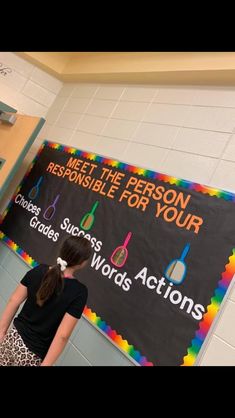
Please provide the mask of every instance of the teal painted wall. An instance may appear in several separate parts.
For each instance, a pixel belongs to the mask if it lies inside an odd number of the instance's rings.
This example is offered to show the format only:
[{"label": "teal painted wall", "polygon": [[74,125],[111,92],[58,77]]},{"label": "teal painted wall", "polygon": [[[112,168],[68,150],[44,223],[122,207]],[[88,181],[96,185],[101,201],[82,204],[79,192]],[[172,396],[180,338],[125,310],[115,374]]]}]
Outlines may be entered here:
[{"label": "teal painted wall", "polygon": [[0,111],[15,113],[17,112],[17,110],[8,105],[7,104],[0,101]]}]

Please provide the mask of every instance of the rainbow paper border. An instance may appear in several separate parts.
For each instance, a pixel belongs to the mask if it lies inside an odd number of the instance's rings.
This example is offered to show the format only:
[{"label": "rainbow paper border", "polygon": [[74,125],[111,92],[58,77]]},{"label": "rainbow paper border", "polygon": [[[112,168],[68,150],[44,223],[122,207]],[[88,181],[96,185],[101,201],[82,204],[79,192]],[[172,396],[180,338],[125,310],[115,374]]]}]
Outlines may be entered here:
[{"label": "rainbow paper border", "polygon": [[[29,167],[24,177],[16,190],[3,215],[1,222],[3,221],[13,203],[16,196],[40,155],[45,146],[60,151],[101,163],[116,168],[152,179],[155,179],[190,190],[194,190],[199,193],[207,194],[219,198],[230,201],[235,202],[235,194],[227,191],[213,188],[196,183],[141,168],[124,163],[95,154],[79,150],[75,148],[52,142],[45,140],[39,150]],[[203,343],[214,320],[218,312],[224,297],[235,273],[235,249],[233,247],[231,255],[220,280],[209,305],[207,306],[207,310],[199,324],[199,328],[195,335],[190,347],[186,350],[187,354],[183,359],[183,366],[192,366],[195,362]],[[87,319],[99,328],[120,348],[142,366],[155,366],[150,362],[136,350],[114,330],[90,309],[86,306],[83,312]],[[34,267],[39,264],[0,230],[0,239],[4,242],[26,262],[30,267]]]},{"label": "rainbow paper border", "polygon": [[153,366],[153,363],[149,362],[146,358],[145,356],[141,356],[140,352],[134,349],[133,345],[128,344],[127,340],[124,340],[121,335],[118,335],[116,331],[112,329],[109,325],[107,325],[105,321],[102,321],[100,317],[95,314],[90,308],[86,307],[85,308],[83,312],[83,313],[87,318],[88,320],[94,324],[106,334],[117,346],[131,357],[138,363],[142,366]]},{"label": "rainbow paper border", "polygon": [[86,158],[86,159],[105,164],[109,166],[130,172],[136,174],[141,175],[148,178],[155,179],[190,190],[194,190],[200,193],[207,194],[226,200],[235,202],[235,194],[231,192],[213,188],[196,183],[174,177],[152,171],[134,166],[111,159],[104,157],[102,157],[96,154],[78,150],[78,149],[55,143],[46,140],[43,144],[53,149],[71,154],[74,156]]},{"label": "rainbow paper border", "polygon": [[232,249],[232,254],[229,258],[229,263],[225,265],[225,270],[222,274],[222,277],[218,284],[218,286],[215,291],[214,295],[211,299],[211,303],[207,307],[207,311],[200,322],[198,331],[196,331],[195,336],[191,343],[191,347],[187,348],[187,355],[183,357],[183,362],[182,366],[191,366],[195,364],[196,359],[208,333],[213,321],[215,318],[219,310],[224,297],[232,280],[235,273],[235,248]]},{"label": "rainbow paper border", "polygon": [[21,257],[29,266],[34,267],[38,266],[39,264],[13,241],[9,238],[1,231],[0,232],[0,240],[7,244],[7,246]]}]

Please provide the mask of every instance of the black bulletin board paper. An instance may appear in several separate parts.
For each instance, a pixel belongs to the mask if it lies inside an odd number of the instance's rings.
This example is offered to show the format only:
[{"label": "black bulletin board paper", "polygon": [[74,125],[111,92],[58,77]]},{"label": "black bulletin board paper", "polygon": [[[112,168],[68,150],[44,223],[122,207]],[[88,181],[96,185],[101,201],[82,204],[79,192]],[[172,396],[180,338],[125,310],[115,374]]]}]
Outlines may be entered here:
[{"label": "black bulletin board paper", "polygon": [[62,241],[71,234],[85,236],[91,241],[93,252],[89,266],[80,272],[79,280],[87,285],[89,292],[87,312],[92,312],[94,322],[121,348],[142,365],[190,365],[194,363],[234,274],[235,207],[233,194],[210,188],[135,167],[92,154],[45,141],[29,171],[13,198],[2,223],[0,237],[32,266],[38,263],[54,264]]}]

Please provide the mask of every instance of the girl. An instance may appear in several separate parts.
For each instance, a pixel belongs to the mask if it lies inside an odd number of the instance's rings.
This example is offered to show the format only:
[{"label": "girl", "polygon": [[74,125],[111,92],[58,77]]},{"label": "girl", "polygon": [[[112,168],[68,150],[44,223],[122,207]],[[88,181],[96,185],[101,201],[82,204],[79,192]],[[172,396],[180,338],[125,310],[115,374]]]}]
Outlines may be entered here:
[{"label": "girl", "polygon": [[[56,265],[51,267],[41,264],[27,273],[11,296],[0,320],[0,366],[52,366],[62,352],[76,324],[82,313],[87,300],[88,292],[86,286],[74,278],[74,272],[86,266],[91,254],[91,244],[87,239],[78,237],[68,237],[63,244]],[[14,319],[12,328],[8,331],[10,324],[19,306],[25,301],[24,305],[18,316]]]}]

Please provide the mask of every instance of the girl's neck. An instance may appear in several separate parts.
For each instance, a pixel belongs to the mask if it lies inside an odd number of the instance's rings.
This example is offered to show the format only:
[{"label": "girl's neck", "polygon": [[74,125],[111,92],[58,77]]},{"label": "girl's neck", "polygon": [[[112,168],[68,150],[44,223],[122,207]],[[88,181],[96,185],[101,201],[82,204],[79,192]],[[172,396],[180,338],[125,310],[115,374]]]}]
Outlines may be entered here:
[{"label": "girl's neck", "polygon": [[75,271],[73,267],[69,267],[67,268],[63,271],[64,278],[65,277],[66,279],[66,277],[70,278],[74,278],[74,271]]}]

